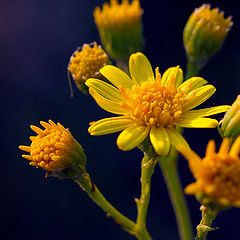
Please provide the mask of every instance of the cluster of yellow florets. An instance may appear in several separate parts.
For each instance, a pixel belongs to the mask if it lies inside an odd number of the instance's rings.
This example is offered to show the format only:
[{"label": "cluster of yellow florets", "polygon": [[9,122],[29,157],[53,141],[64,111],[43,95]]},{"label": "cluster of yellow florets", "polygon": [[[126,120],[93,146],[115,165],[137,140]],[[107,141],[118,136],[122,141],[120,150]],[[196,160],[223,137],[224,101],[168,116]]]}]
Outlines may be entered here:
[{"label": "cluster of yellow florets", "polygon": [[239,155],[240,151],[240,137],[238,137],[230,150],[230,140],[227,138],[224,139],[218,153],[215,152],[215,143],[213,140],[209,142],[206,152],[206,156],[201,160],[196,154],[185,151],[181,152],[189,161],[190,168],[196,178],[196,182],[191,184],[185,188],[185,192],[188,194],[193,194],[197,196],[205,204],[213,202],[221,205],[227,207],[235,206],[236,207],[240,207],[240,159]]},{"label": "cluster of yellow florets", "polygon": [[84,154],[82,149],[80,145],[76,141],[68,130],[63,127],[60,123],[55,124],[53,121],[49,120],[49,124],[45,122],[41,121],[41,125],[46,129],[42,130],[36,126],[31,125],[31,129],[37,133],[37,136],[31,136],[30,139],[32,142],[30,146],[19,146],[20,149],[29,153],[29,155],[23,155],[21,156],[31,161],[29,164],[36,167],[40,167],[44,169],[49,172],[60,171],[66,168],[70,164],[76,160],[83,159]]},{"label": "cluster of yellow florets", "polygon": [[118,28],[126,24],[133,25],[140,21],[141,16],[143,11],[140,7],[140,3],[139,0],[133,0],[132,3],[129,3],[129,0],[122,0],[122,1],[121,5],[117,0],[111,0],[109,5],[106,1],[103,5],[102,9],[102,11],[100,7],[96,7],[94,14],[95,21],[98,27],[108,27],[113,26]]},{"label": "cluster of yellow florets", "polygon": [[95,42],[91,44],[84,44],[81,49],[75,51],[73,55],[70,59],[70,63],[69,64],[68,69],[77,85],[81,85],[83,83],[89,78],[93,77],[97,77],[99,74],[99,70],[104,66],[109,63],[109,59],[107,55],[101,46]]}]

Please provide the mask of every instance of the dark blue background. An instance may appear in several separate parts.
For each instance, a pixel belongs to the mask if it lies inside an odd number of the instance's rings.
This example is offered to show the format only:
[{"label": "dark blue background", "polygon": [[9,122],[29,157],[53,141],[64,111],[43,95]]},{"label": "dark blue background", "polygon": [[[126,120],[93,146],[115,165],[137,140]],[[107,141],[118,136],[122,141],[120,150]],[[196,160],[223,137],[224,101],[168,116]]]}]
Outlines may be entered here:
[{"label": "dark blue background", "polygon": [[[44,171],[36,169],[27,164],[27,160],[21,158],[22,153],[17,146],[21,144],[30,145],[29,136],[33,134],[29,127],[32,124],[39,126],[39,121],[51,119],[59,122],[70,129],[74,137],[82,144],[88,157],[87,168],[96,183],[109,200],[121,211],[134,220],[136,216],[134,198],[139,196],[140,165],[142,154],[137,150],[126,152],[119,151],[115,143],[117,134],[98,137],[90,136],[87,131],[90,122],[110,115],[99,108],[91,98],[82,94],[74,87],[74,98],[70,98],[70,94],[66,72],[69,57],[77,46],[95,41],[100,42],[92,15],[95,5],[102,5],[103,1],[75,0],[31,0],[0,0],[0,64],[1,86],[0,102],[2,111],[1,116],[1,163],[0,167],[1,201],[0,211],[2,223],[0,227],[2,234],[7,234],[5,239],[46,240],[55,239],[62,240],[69,239],[118,240],[135,238],[125,232],[102,212],[75,183],[51,178],[45,179]],[[194,8],[201,5],[204,1],[186,1],[170,0],[166,1],[142,0],[144,29],[146,42],[145,53],[154,67],[159,66],[161,73],[171,66],[180,65],[184,70],[186,62],[182,39],[182,31],[185,23]],[[239,4],[235,1],[211,1],[212,6],[225,10],[225,16],[232,15],[235,23],[221,52],[211,59],[200,75],[217,87],[215,95],[204,106],[211,106],[232,103],[239,92],[240,80],[240,63]],[[179,240],[173,212],[160,171],[157,167],[152,182],[152,189],[148,220],[148,228],[154,239]],[[208,239],[240,239],[239,222],[240,210],[235,208],[220,214],[214,222],[214,226],[219,227],[217,231],[210,233]],[[192,148],[202,156],[209,139],[213,138],[219,142],[220,140],[216,129],[186,129],[185,136]],[[192,195],[187,197],[194,226],[200,222],[199,204]],[[181,157],[179,165],[183,186],[193,181],[185,160]]]}]

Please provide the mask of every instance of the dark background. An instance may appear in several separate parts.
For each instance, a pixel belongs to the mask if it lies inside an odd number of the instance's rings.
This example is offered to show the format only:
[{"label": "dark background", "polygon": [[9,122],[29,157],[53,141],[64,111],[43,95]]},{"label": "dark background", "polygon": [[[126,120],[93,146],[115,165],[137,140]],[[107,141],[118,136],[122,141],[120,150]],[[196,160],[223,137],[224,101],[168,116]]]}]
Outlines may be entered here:
[{"label": "dark background", "polygon": [[[75,138],[82,144],[88,157],[87,168],[96,183],[109,200],[121,211],[132,219],[136,217],[134,198],[139,197],[140,187],[139,183],[140,173],[141,152],[137,150],[126,152],[119,151],[115,143],[118,134],[96,137],[90,136],[87,131],[89,122],[108,116],[89,96],[81,94],[74,85],[74,98],[70,98],[70,94],[66,72],[69,57],[77,46],[95,41],[100,42],[92,15],[95,5],[102,5],[103,1],[75,0],[50,0],[46,1],[8,0],[0,0],[0,65],[1,87],[0,101],[2,110],[1,119],[1,161],[0,170],[1,198],[0,215],[2,221],[0,231],[6,235],[5,239],[45,240],[56,239],[62,240],[69,239],[113,240],[134,239],[104,214],[75,183],[51,178],[46,179],[44,171],[31,167],[26,160],[21,158],[22,153],[17,146],[21,144],[30,145],[29,136],[33,134],[29,127],[32,124],[39,126],[39,121],[51,119],[69,128]],[[182,32],[185,23],[194,8],[201,5],[204,1],[152,0],[141,1],[144,12],[143,18],[146,46],[144,51],[154,67],[159,66],[161,72],[172,66],[179,65],[185,70],[186,59],[182,42]],[[211,106],[223,104],[232,104],[239,92],[240,80],[240,61],[239,6],[238,1],[223,0],[210,2],[213,6],[225,11],[226,16],[233,15],[234,25],[221,52],[211,59],[200,75],[217,87],[215,95],[204,106]],[[179,240],[174,216],[161,173],[157,166],[152,182],[152,189],[148,220],[148,228],[154,239]],[[240,239],[239,223],[240,209],[234,208],[219,215],[212,225],[220,229],[209,234],[209,239],[227,240]],[[206,144],[213,137],[219,144],[220,140],[216,129],[187,129],[184,134],[191,146],[199,155],[203,156]],[[199,203],[191,196],[187,196],[194,227],[200,222]],[[184,187],[193,181],[185,160],[180,157],[179,166]]]}]

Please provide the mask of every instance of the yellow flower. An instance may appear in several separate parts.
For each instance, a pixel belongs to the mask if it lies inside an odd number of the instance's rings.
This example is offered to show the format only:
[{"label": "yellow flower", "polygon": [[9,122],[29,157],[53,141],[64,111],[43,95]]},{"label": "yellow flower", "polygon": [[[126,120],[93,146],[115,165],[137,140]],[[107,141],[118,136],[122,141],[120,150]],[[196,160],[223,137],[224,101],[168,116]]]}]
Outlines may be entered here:
[{"label": "yellow flower", "polygon": [[87,88],[85,84],[85,82],[88,78],[92,77],[96,77],[96,78],[100,76],[99,70],[104,66],[110,63],[109,59],[107,55],[100,45],[99,44],[98,46],[96,42],[89,44],[83,44],[82,48],[76,50],[71,57],[69,63],[68,70],[71,74],[77,86],[81,91],[86,92],[87,92]]},{"label": "yellow flower", "polygon": [[191,194],[195,195],[205,204],[212,203],[216,203],[222,206],[227,207],[235,206],[236,207],[240,207],[240,159],[239,155],[240,151],[240,137],[238,137],[230,149],[230,142],[228,138],[225,138],[222,143],[220,149],[218,153],[216,153],[215,148],[215,142],[212,140],[209,142],[206,151],[206,156],[202,159],[194,152],[188,149],[183,148],[180,150],[182,154],[189,162],[190,169],[194,176],[197,182],[191,184],[186,187],[185,191],[187,194]]},{"label": "yellow flower", "polygon": [[30,160],[29,164],[36,167],[40,167],[44,169],[48,172],[59,172],[76,164],[80,164],[84,169],[86,161],[86,157],[82,148],[80,144],[74,139],[69,130],[65,129],[60,123],[55,124],[53,121],[49,120],[49,124],[43,121],[39,123],[46,129],[42,130],[36,126],[31,125],[31,129],[39,135],[35,136],[31,136],[30,139],[32,142],[30,146],[19,146],[20,149],[29,153],[29,155],[22,155],[23,158]]},{"label": "yellow flower", "polygon": [[141,9],[139,0],[133,0],[131,4],[128,0],[124,0],[120,3],[116,0],[110,0],[110,4],[104,2],[102,9],[98,6],[94,11],[94,18],[100,35],[101,41],[104,47],[108,53],[111,58],[116,59],[123,59],[127,58],[132,53],[141,50],[144,42],[142,34],[142,19],[141,19],[143,11]]},{"label": "yellow flower", "polygon": [[91,124],[88,132],[92,135],[102,135],[117,132],[123,130],[117,140],[118,147],[123,150],[130,150],[137,146],[149,135],[152,144],[156,152],[162,156],[168,153],[171,145],[177,147],[179,143],[188,146],[185,140],[175,128],[175,126],[194,128],[215,128],[218,124],[217,120],[204,117],[227,111],[230,106],[221,106],[198,110],[191,110],[208,99],[215,91],[214,85],[206,85],[207,81],[199,77],[195,77],[183,82],[183,73],[180,67],[174,67],[170,68],[163,74],[162,79],[157,67],[155,79],[151,65],[145,55],[141,53],[131,54],[129,61],[129,67],[131,78],[125,73],[119,69],[110,65],[103,67],[100,71],[113,85],[108,84],[98,79],[88,79],[86,84],[89,88],[89,92],[101,108],[107,111],[122,116],[108,118],[100,120]]},{"label": "yellow flower", "polygon": [[225,39],[233,24],[231,20],[231,16],[227,18],[224,18],[224,13],[222,10],[220,13],[218,8],[211,9],[211,4],[204,4],[200,7],[195,9],[195,10],[190,17],[184,29],[183,36],[184,44],[187,54],[191,58],[197,58],[201,57],[202,58],[211,56],[219,50],[223,43]]},{"label": "yellow flower", "polygon": [[239,94],[235,101],[232,105],[230,109],[228,110],[224,116],[224,117],[220,122],[219,131],[222,137],[224,138],[229,137],[227,138],[232,138],[232,140],[236,139],[240,134],[240,96]]}]

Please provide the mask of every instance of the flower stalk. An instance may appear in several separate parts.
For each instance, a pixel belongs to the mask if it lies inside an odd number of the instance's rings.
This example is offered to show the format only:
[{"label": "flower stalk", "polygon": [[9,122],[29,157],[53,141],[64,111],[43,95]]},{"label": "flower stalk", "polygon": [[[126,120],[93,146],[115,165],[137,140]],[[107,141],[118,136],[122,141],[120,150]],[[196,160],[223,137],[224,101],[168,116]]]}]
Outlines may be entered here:
[{"label": "flower stalk", "polygon": [[78,175],[74,181],[85,191],[94,202],[106,212],[108,216],[113,218],[115,222],[119,224],[123,229],[131,234],[135,235],[135,223],[126,217],[110,204],[99,190],[92,180],[87,172],[86,171],[82,174]]},{"label": "flower stalk", "polygon": [[200,223],[197,227],[197,234],[195,238],[195,240],[205,240],[208,232],[211,231],[215,230],[215,229],[211,227],[212,222],[216,217],[218,212],[217,211],[217,210],[212,209],[206,206],[202,205],[200,208],[200,209],[202,212],[202,218]]},{"label": "flower stalk", "polygon": [[156,163],[156,155],[151,153],[155,153],[154,152],[151,146],[148,147],[150,151],[144,152],[144,156],[142,160],[141,169],[141,194],[140,199],[135,199],[135,200],[137,204],[137,208],[138,212],[136,224],[136,234],[139,238],[140,239],[147,240],[151,240],[152,239],[148,233],[146,227],[146,221],[148,208],[150,197],[151,182],[151,178],[154,172],[154,170]]},{"label": "flower stalk", "polygon": [[177,165],[177,158],[178,154],[176,150],[173,148],[171,148],[170,153],[166,156],[160,156],[158,158],[158,163],[162,171],[167,187],[168,191],[174,210],[178,227],[179,234],[181,240],[192,240],[193,238],[192,227],[190,218],[187,206],[178,174]]}]

